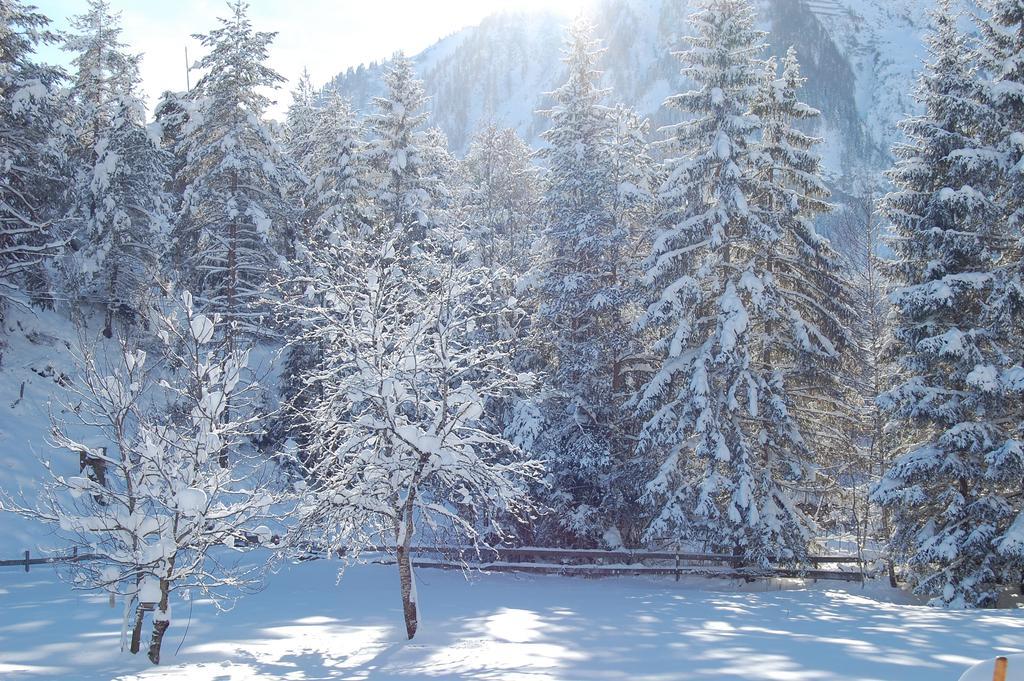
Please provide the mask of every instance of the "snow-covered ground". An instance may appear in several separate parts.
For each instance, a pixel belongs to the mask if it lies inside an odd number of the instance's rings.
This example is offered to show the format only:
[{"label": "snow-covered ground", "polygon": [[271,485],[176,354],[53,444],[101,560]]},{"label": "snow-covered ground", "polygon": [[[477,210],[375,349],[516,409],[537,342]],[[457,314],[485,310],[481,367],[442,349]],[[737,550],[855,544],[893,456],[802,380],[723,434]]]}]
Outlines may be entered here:
[{"label": "snow-covered ground", "polygon": [[910,604],[906,596],[879,586],[791,585],[785,591],[767,583],[685,582],[637,578],[595,579],[480,574],[468,583],[460,573],[425,570],[418,572],[424,620],[414,642],[404,641],[395,570],[386,566],[351,567],[336,586],[336,563],[316,562],[287,567],[272,577],[266,591],[243,599],[232,611],[218,614],[208,603],[196,602],[183,644],[189,606],[178,604],[164,646],[164,665],[155,669],[143,658],[118,653],[120,619],[103,598],[78,593],[56,580],[52,569],[0,569],[0,679],[174,679],[226,681],[340,679],[440,679],[630,681],[725,679],[792,681],[872,679],[906,681],[955,679],[975,662],[998,654],[1024,653],[1024,611],[943,611]]}]

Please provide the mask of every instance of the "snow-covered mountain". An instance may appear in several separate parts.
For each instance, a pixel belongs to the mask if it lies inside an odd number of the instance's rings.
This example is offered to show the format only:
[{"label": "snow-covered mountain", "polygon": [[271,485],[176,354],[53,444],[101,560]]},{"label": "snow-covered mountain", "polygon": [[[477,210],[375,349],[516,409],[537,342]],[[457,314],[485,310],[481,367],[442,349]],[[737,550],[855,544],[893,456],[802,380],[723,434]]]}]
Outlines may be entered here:
[{"label": "snow-covered mountain", "polygon": [[[808,82],[805,98],[824,112],[822,135],[829,140],[824,153],[829,171],[835,178],[882,167],[897,133],[896,122],[913,109],[914,76],[924,52],[921,41],[931,0],[758,0],[764,29],[769,31],[770,52],[781,56],[791,44],[797,47]],[[516,128],[523,137],[536,144],[546,118],[536,113],[547,105],[545,94],[559,85],[565,75],[560,56],[568,18],[552,13],[502,13],[448,37],[414,57],[418,71],[432,100],[432,123],[445,131],[455,152],[464,152],[475,129],[487,119]],[[587,13],[607,48],[603,58],[606,85],[612,89],[612,100],[626,102],[651,117],[654,128],[669,121],[671,114],[661,107],[667,96],[686,87],[673,51],[683,48],[693,3],[686,0],[599,0]],[[381,77],[386,64],[371,64],[341,73],[328,84],[351,98],[357,108],[367,108],[381,89]]]}]

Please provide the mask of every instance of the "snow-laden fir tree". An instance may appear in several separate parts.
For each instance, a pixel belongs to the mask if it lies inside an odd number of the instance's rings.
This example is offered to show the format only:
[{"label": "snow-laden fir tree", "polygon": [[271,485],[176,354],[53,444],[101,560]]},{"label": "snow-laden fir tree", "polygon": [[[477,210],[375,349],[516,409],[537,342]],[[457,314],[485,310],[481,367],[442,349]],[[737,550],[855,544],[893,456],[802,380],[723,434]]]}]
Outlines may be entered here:
[{"label": "snow-laden fir tree", "polygon": [[453,226],[464,222],[461,200],[461,189],[458,183],[458,162],[449,149],[448,136],[439,128],[434,126],[427,129],[424,134],[424,143],[421,154],[422,162],[422,176],[427,179],[428,203],[432,213],[431,218],[436,224]]},{"label": "snow-laden fir tree", "polygon": [[[56,534],[94,559],[67,564],[75,588],[104,592],[123,599],[122,645],[135,654],[140,649],[144,612],[152,610],[153,629],[147,656],[158,664],[163,637],[172,619],[172,597],[206,597],[218,605],[229,603],[243,588],[259,583],[258,569],[250,559],[235,562],[228,547],[253,541],[271,542],[275,503],[280,501],[266,484],[269,477],[259,472],[260,462],[245,459],[245,447],[255,421],[238,410],[228,419],[225,409],[230,395],[238,405],[245,397],[246,354],[229,351],[214,335],[217,319],[197,313],[187,292],[178,307],[151,315],[152,334],[117,335],[109,349],[83,336],[79,377],[69,390],[76,407],[64,410],[70,420],[54,416],[52,444],[84,463],[81,476],[63,477],[49,461],[44,462],[50,475],[38,498],[32,502],[2,497],[0,508],[52,524]],[[253,465],[226,469],[217,465],[223,449],[234,450],[233,461],[247,460]]]},{"label": "snow-laden fir tree", "polygon": [[1007,0],[990,0],[985,4],[989,16],[982,26],[982,62],[988,74],[984,92],[988,115],[984,117],[988,143],[1001,154],[995,197],[1000,213],[1001,235],[1005,240],[996,271],[995,289],[989,314],[993,338],[997,340],[995,361],[976,370],[990,375],[982,388],[990,399],[997,402],[1002,410],[997,417],[1006,429],[994,438],[986,458],[988,478],[1011,506],[1014,522],[1008,529],[998,528],[997,551],[1007,563],[999,577],[1001,583],[1017,583],[1024,568],[1024,504],[1020,500],[1019,491],[1024,484],[1024,346],[1018,341],[1024,334],[1024,4]]},{"label": "snow-laden fir tree", "polygon": [[[763,36],[755,27],[755,13],[748,0],[710,0],[692,17],[696,33],[682,57],[685,75],[697,84],[694,90],[671,97],[667,103],[685,119],[670,128],[668,175],[660,191],[662,213],[644,280],[655,298],[641,318],[641,326],[656,334],[657,367],[634,403],[647,418],[640,435],[642,450],[661,465],[646,491],[655,515],[647,537],[732,553],[762,567],[771,561],[799,561],[806,556],[812,523],[795,503],[793,488],[813,461],[812,442],[804,434],[815,411],[803,409],[810,398],[797,375],[803,367],[833,361],[837,348],[820,283],[793,282],[781,266],[795,267],[794,260],[814,258],[821,245],[807,230],[818,200],[815,167],[799,168],[800,155],[771,162],[780,172],[777,178],[761,178],[759,159],[772,158],[773,143],[803,153],[803,142],[790,133],[759,143],[760,119],[750,111],[764,85]],[[790,101],[782,121],[803,108]]]},{"label": "snow-laden fir tree", "polygon": [[0,169],[0,311],[10,303],[23,304],[29,300],[42,301],[51,291],[45,262],[62,250],[64,242],[55,225],[66,209],[68,176],[66,157],[67,131],[63,124],[63,101],[58,92],[62,74],[59,70],[36,62],[34,53],[39,46],[55,42],[55,37],[48,28],[49,20],[32,7],[17,0],[7,0],[0,4]]},{"label": "snow-laden fir tree", "polygon": [[145,127],[145,108],[139,93],[138,56],[129,54],[120,39],[120,19],[104,0],[91,0],[87,13],[72,18],[73,33],[66,34],[63,49],[74,54],[72,61],[75,71],[72,90],[75,176],[72,216],[81,246],[68,262],[70,290],[88,305],[96,303],[105,312],[104,335],[111,337],[115,317],[127,322],[135,318],[158,278],[157,267],[168,227],[169,205],[165,192],[168,181],[168,157],[150,137]]},{"label": "snow-laden fir tree", "polygon": [[71,30],[63,35],[63,49],[74,55],[71,60],[73,71],[71,81],[71,95],[76,108],[75,132],[85,153],[95,157],[94,148],[101,138],[105,127],[113,117],[113,110],[120,95],[134,92],[138,85],[140,56],[127,52],[127,46],[121,39],[120,14],[112,12],[107,0],[89,0],[87,12],[70,18]]},{"label": "snow-laden fir tree", "polygon": [[363,547],[385,544],[395,547],[407,636],[414,637],[420,620],[410,550],[415,532],[430,532],[448,542],[474,544],[503,536],[504,522],[526,522],[530,507],[526,489],[536,470],[517,447],[501,436],[502,429],[487,408],[490,401],[533,389],[531,376],[518,374],[510,367],[508,342],[476,343],[476,330],[492,307],[485,272],[463,267],[469,255],[460,251],[461,237],[444,246],[445,262],[399,242],[408,235],[392,233],[390,216],[383,216],[384,225],[367,238],[329,244],[313,257],[324,257],[298,313],[308,321],[306,342],[329,349],[306,380],[319,385],[322,396],[304,415],[313,451],[308,490],[298,508],[295,540],[300,547],[312,541],[332,551],[343,549],[355,560]]},{"label": "snow-laden fir tree", "polygon": [[436,190],[437,179],[427,172],[425,154],[430,143],[422,127],[428,116],[423,109],[427,101],[421,81],[416,78],[412,62],[402,54],[397,53],[384,79],[387,95],[373,99],[376,111],[366,118],[370,139],[367,155],[374,175],[371,196],[376,214],[380,217],[379,226],[395,236],[401,248],[405,248],[426,238],[430,224],[430,201]]},{"label": "snow-laden fir tree", "polygon": [[304,69],[295,88],[291,93],[292,102],[287,111],[284,131],[286,152],[294,163],[310,178],[315,174],[310,164],[318,141],[319,113],[318,94],[313,84],[308,70]]},{"label": "snow-laden fir tree", "polygon": [[365,129],[348,102],[335,92],[326,97],[316,116],[316,140],[308,160],[310,184],[303,198],[305,233],[302,238],[303,248],[310,249],[329,243],[335,243],[365,233],[371,218],[370,196],[371,192],[370,172]]},{"label": "snow-laden fir tree", "polygon": [[533,243],[538,235],[541,216],[539,203],[540,187],[537,169],[530,161],[532,152],[513,130],[487,124],[477,133],[466,156],[459,165],[456,176],[451,181],[456,187],[464,226],[462,230],[473,245],[473,263],[492,272],[493,297],[495,304],[490,323],[481,328],[481,342],[486,342],[485,338],[518,339],[517,365],[530,353],[527,341],[529,322],[529,296],[520,296],[519,283],[529,267]]},{"label": "snow-laden fir tree", "polygon": [[[650,252],[653,224],[657,215],[656,192],[661,180],[661,168],[653,161],[649,142],[649,123],[630,107],[620,104],[609,112],[612,131],[610,140],[612,193],[608,210],[626,239],[619,247],[619,258],[612,271],[620,292],[622,303],[618,311],[617,347],[612,371],[614,398],[616,405],[625,405],[644,383],[650,366],[649,339],[634,324],[643,311],[646,296],[641,281],[644,256]],[[636,441],[641,422],[626,406],[616,425],[619,439],[610,482],[610,503],[617,533],[612,533],[612,544],[620,540],[627,546],[641,545],[649,517],[642,497],[650,469],[636,453]]]},{"label": "snow-laden fir tree", "polygon": [[544,431],[536,443],[537,451],[546,462],[550,495],[544,502],[554,510],[555,525],[568,533],[568,541],[595,542],[616,526],[612,484],[617,462],[626,457],[629,448],[619,359],[631,344],[631,328],[622,311],[629,301],[625,269],[629,232],[614,212],[619,195],[613,147],[615,126],[609,109],[602,103],[608,93],[599,87],[600,73],[594,67],[601,50],[583,22],[572,27],[565,59],[568,81],[553,93],[554,107],[546,113],[552,125],[543,135],[547,146],[537,153],[546,163],[541,209],[546,218],[539,254],[530,275],[538,307],[530,332],[549,373],[553,395],[544,401]]},{"label": "snow-laden fir tree", "polygon": [[[511,344],[510,365],[522,369],[531,366],[534,348],[530,342],[530,324],[534,298],[520,289],[520,284],[530,265],[531,249],[540,230],[541,218],[539,207],[540,187],[538,170],[531,160],[532,151],[513,130],[488,123],[475,134],[452,182],[458,196],[460,229],[471,245],[471,265],[482,268],[490,274],[482,284],[490,287],[490,308],[475,332],[477,344],[488,344],[494,341]],[[531,390],[491,401],[488,408],[501,425],[506,438],[525,450],[532,451],[541,420],[539,412],[539,391]],[[528,533],[519,535],[519,541],[535,541]]]},{"label": "snow-laden fir tree", "polygon": [[764,292],[761,367],[764,372],[780,372],[771,389],[785,393],[790,415],[797,420],[801,436],[813,454],[818,479],[826,485],[842,485],[850,478],[857,413],[852,407],[847,370],[863,371],[848,360],[855,344],[847,327],[853,318],[853,301],[843,259],[816,230],[816,218],[831,209],[816,147],[822,141],[800,129],[819,118],[821,113],[798,99],[804,83],[795,48],[789,49],[779,74],[774,58],[769,60],[765,78],[752,103],[752,112],[760,118],[761,136],[752,156],[757,183],[756,200],[764,233],[756,236],[763,241]]},{"label": "snow-laden fir tree", "polygon": [[[990,178],[1007,150],[986,145],[987,139],[999,143],[986,103],[1001,107],[997,92],[1011,93],[1013,89],[992,88],[985,94],[966,37],[957,29],[957,15],[946,1],[931,15],[935,26],[927,40],[931,57],[917,87],[924,113],[901,123],[910,140],[896,149],[898,161],[890,175],[897,189],[883,200],[883,211],[893,225],[891,275],[894,280],[894,341],[899,374],[896,385],[879,399],[891,416],[886,428],[899,434],[897,456],[873,496],[894,513],[893,550],[907,561],[916,590],[932,597],[932,603],[955,607],[994,605],[1000,584],[1020,570],[1011,535],[1003,553],[1003,540],[1021,506],[1015,499],[1021,487],[1021,462],[1018,369],[1012,368],[1020,353],[992,311],[1002,282],[998,270],[1020,233],[1014,234],[1005,190],[992,197]],[[997,83],[1010,72],[993,72]]]},{"label": "snow-laden fir tree", "polygon": [[[185,150],[181,144],[184,135],[184,131],[190,120],[194,107],[186,92],[164,91],[154,106],[154,119],[149,127],[151,134],[166,155],[168,166],[169,179],[166,185],[172,220],[180,213],[184,193],[185,177],[181,171],[184,166],[182,154]],[[165,251],[162,263],[167,269],[175,269],[180,258],[173,248],[174,240]]]},{"label": "snow-laden fir tree", "polygon": [[295,209],[287,195],[296,174],[262,115],[270,103],[266,92],[277,87],[283,78],[265,63],[275,34],[254,30],[247,15],[248,5],[240,0],[230,4],[231,16],[220,20],[220,27],[197,37],[209,51],[194,67],[206,72],[186,101],[192,107],[177,151],[181,164],[179,179],[184,189],[183,203],[175,227],[175,247],[182,278],[193,291],[201,307],[224,314],[226,333],[258,330],[266,316],[265,292],[272,275],[284,269],[293,254]]}]

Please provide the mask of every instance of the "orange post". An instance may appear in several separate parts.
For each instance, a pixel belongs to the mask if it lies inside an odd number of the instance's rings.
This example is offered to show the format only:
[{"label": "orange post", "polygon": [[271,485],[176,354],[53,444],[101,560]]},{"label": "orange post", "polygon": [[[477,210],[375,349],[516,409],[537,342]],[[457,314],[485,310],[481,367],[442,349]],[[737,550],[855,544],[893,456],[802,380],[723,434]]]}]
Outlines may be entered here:
[{"label": "orange post", "polygon": [[1007,674],[1008,660],[1005,656],[996,657],[993,681],[1006,681]]}]

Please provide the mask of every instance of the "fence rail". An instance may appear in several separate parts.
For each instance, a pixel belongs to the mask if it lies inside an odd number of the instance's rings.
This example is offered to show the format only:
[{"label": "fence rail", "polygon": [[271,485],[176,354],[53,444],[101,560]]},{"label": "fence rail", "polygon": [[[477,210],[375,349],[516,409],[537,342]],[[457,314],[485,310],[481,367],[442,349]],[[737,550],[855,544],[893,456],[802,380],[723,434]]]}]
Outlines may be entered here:
[{"label": "fence rail", "polygon": [[[413,563],[419,567],[446,569],[472,569],[484,572],[514,572],[592,576],[635,575],[671,575],[678,579],[684,575],[737,579],[780,578],[795,578],[851,581],[862,582],[865,577],[859,557],[834,555],[808,557],[807,564],[813,567],[795,567],[788,565],[776,565],[766,568],[745,565],[742,557],[726,554],[709,554],[663,551],[571,549],[536,547],[464,547],[412,546],[409,551],[418,556],[433,556],[441,558],[416,558]],[[396,547],[379,546],[363,549],[362,554],[394,553]],[[850,565],[852,570],[818,569],[822,565]],[[389,564],[394,560],[378,560]]]},{"label": "fence rail", "polygon": [[74,548],[72,553],[68,555],[49,556],[37,558],[32,558],[29,550],[25,550],[23,558],[8,560],[0,560],[0,567],[24,567],[24,572],[29,572],[32,565],[47,565],[59,563],[67,563],[99,559],[102,558],[102,554],[79,554],[77,548]]},{"label": "fence rail", "polygon": [[[709,554],[663,551],[572,549],[533,547],[412,546],[409,550],[415,555],[414,564],[418,567],[444,569],[471,569],[483,572],[513,572],[586,576],[645,575],[696,576],[732,579],[795,578],[819,580],[863,581],[864,575],[861,563],[856,556],[810,556],[806,562],[814,568],[776,565],[766,568],[745,565],[742,557],[726,554]],[[102,559],[102,554],[79,554],[76,548],[72,554],[34,558],[26,550],[22,559],[0,560],[0,567],[23,567],[27,573],[32,566]],[[396,551],[394,546],[374,546],[361,549],[360,555],[391,554]],[[851,565],[853,570],[819,569],[821,565]],[[325,557],[323,551],[311,551],[307,554],[310,559]],[[392,558],[379,558],[372,562],[393,563]]]}]

